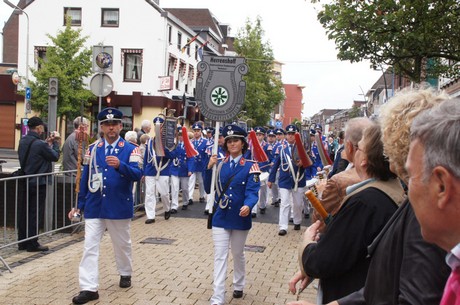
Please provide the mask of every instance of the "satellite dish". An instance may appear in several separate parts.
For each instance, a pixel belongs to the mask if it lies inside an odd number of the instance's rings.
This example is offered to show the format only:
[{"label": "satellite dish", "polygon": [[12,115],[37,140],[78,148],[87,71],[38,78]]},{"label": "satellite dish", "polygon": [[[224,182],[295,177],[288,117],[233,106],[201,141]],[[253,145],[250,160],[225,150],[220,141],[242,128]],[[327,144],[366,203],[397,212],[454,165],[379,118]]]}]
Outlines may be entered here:
[{"label": "satellite dish", "polygon": [[109,95],[112,92],[113,88],[113,82],[111,78],[106,74],[97,74],[92,77],[92,78],[90,82],[90,88],[93,94],[94,94],[99,97],[105,97]]}]

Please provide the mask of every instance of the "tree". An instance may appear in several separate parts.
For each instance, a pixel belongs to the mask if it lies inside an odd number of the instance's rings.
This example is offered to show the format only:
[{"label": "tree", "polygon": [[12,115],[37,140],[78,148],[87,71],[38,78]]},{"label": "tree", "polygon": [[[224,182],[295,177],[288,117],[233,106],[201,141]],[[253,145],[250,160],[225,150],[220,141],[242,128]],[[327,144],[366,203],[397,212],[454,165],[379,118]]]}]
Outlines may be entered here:
[{"label": "tree", "polygon": [[[449,77],[456,77],[458,72],[451,64],[460,61],[460,3],[456,0],[371,0],[333,0],[328,4],[323,4],[317,16],[318,20],[326,30],[329,39],[334,40],[337,47],[339,59],[357,62],[367,59],[376,67],[384,65],[393,66],[396,73],[401,73],[413,81],[418,82],[423,81],[430,77],[444,76]],[[313,4],[320,0],[311,0]]]},{"label": "tree", "polygon": [[253,25],[248,19],[244,28],[240,29],[234,43],[235,50],[238,55],[246,58],[249,69],[248,74],[243,78],[246,82],[246,96],[243,108],[246,112],[247,116],[253,120],[255,126],[262,126],[266,125],[270,118],[270,114],[273,110],[284,98],[283,88],[281,81],[276,78],[273,72],[273,63],[274,59],[273,52],[269,43],[262,40],[264,32],[261,25],[261,20],[259,16]]},{"label": "tree", "polygon": [[64,31],[59,31],[56,37],[47,34],[54,45],[48,46],[46,50],[46,59],[38,58],[40,69],[31,69],[33,75],[36,79],[36,81],[31,82],[32,96],[31,102],[33,110],[41,113],[46,116],[48,109],[48,95],[49,77],[58,77],[57,116],[62,118],[63,116],[72,119],[80,114],[81,102],[87,103],[95,97],[90,90],[84,88],[83,78],[88,77],[91,73],[91,50],[83,47],[88,37],[80,37],[81,29],[73,30],[70,26],[69,20]]},{"label": "tree", "polygon": [[351,109],[350,108],[349,116],[350,120],[352,118],[359,117],[361,116],[361,112],[360,108],[356,105],[353,105]]}]

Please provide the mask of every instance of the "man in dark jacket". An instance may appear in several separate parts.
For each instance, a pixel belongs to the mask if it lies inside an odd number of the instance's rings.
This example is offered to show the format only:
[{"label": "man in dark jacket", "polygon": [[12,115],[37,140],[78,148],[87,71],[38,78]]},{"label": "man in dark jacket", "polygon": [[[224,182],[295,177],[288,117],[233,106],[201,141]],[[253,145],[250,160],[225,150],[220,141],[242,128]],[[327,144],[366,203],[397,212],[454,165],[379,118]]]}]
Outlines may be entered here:
[{"label": "man in dark jacket", "polygon": [[[30,175],[48,173],[52,172],[52,162],[58,161],[59,157],[59,137],[55,137],[56,133],[53,132],[45,141],[41,140],[41,136],[45,131],[45,127],[43,121],[38,117],[33,117],[28,120],[29,133],[20,140],[18,151],[20,165],[26,175]],[[28,193],[23,199],[18,201],[18,240],[21,240],[38,235],[37,228],[42,225],[44,216],[44,209],[46,197],[46,190],[47,176],[39,176],[41,177],[27,179],[28,185],[24,190]],[[48,247],[38,244],[38,237],[19,243],[18,250],[26,250],[30,252],[48,251]],[[29,149],[29,153],[26,161],[26,154]]]}]

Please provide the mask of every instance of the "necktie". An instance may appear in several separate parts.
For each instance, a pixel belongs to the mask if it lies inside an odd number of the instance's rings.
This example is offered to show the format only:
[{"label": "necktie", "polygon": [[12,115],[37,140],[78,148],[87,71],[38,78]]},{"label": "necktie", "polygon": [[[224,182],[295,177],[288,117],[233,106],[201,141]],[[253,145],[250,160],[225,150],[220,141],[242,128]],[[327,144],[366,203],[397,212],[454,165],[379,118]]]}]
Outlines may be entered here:
[{"label": "necktie", "polygon": [[107,148],[106,155],[111,155],[112,149],[113,148],[112,145],[108,145]]},{"label": "necktie", "polygon": [[234,160],[231,160],[230,168],[233,169],[235,168],[235,164],[236,165]]},{"label": "necktie", "polygon": [[456,267],[451,273],[450,277],[449,277],[445,286],[444,293],[440,304],[442,305],[459,304],[460,297],[460,293],[458,290],[459,285],[460,281],[460,267]]}]

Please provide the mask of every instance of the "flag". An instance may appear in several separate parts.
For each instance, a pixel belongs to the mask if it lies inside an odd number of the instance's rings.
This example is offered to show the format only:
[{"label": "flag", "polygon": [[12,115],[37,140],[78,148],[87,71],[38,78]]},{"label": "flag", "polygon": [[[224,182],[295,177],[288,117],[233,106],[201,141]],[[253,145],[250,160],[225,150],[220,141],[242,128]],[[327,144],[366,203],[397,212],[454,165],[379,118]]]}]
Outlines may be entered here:
[{"label": "flag", "polygon": [[201,45],[202,46],[198,48],[198,52],[199,60],[201,61],[203,57],[203,53],[204,47],[210,42],[208,41],[207,41]]},{"label": "flag", "polygon": [[201,29],[197,34],[190,39],[189,38],[187,42],[181,49],[182,53],[184,53],[187,47],[190,46],[191,43],[196,40],[202,31]]}]

